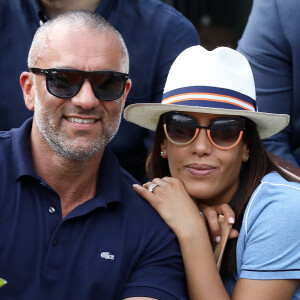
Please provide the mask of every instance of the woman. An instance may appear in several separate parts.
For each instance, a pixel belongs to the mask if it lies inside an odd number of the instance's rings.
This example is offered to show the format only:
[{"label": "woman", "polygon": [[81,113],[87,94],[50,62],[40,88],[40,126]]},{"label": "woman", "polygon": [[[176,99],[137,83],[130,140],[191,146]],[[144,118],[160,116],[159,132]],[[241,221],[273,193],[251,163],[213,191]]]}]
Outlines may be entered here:
[{"label": "woman", "polygon": [[[299,279],[300,273],[300,184],[296,183],[270,160],[260,140],[272,136],[287,126],[289,119],[288,115],[279,115],[257,112],[255,105],[255,88],[252,72],[247,61],[240,53],[225,47],[218,48],[213,51],[207,51],[199,45],[183,51],[173,63],[168,76],[161,104],[137,104],[128,106],[124,113],[125,119],[151,130],[156,130],[153,147],[147,163],[148,171],[153,180],[141,186],[135,184],[134,189],[150,203],[177,235],[182,253],[186,271],[190,299],[300,299]],[[233,227],[240,231],[238,240],[230,240],[226,247],[220,276],[215,264],[212,247],[205,220],[198,210],[204,207],[216,207],[217,212],[233,217],[228,211],[228,204],[234,210],[236,221]],[[207,216],[211,225],[217,221],[213,216]],[[214,240],[219,242],[220,236]]]}]

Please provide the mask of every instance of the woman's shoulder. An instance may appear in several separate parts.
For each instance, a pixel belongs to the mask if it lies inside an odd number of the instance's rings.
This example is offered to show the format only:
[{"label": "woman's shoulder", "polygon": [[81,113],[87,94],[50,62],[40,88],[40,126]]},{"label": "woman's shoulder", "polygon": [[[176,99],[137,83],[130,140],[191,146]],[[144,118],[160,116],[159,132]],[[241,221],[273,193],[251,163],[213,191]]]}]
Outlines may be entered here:
[{"label": "woman's shoulder", "polygon": [[279,218],[283,219],[288,218],[286,219],[292,218],[296,212],[300,211],[300,184],[295,182],[288,181],[275,171],[264,176],[258,186],[253,193],[247,205],[244,215],[244,224],[248,228],[252,226],[255,221],[262,220],[264,223],[266,219],[275,220]]},{"label": "woman's shoulder", "polygon": [[265,221],[266,219],[275,220],[279,218],[282,220],[286,218],[290,220],[294,218],[295,212],[297,216],[300,209],[300,184],[295,182],[288,181],[276,172],[272,172],[263,177],[258,187],[256,188],[251,197],[246,208],[244,216],[244,220],[248,226],[259,219]]},{"label": "woman's shoulder", "polygon": [[256,189],[253,194],[252,197],[257,193],[262,193],[260,194],[269,193],[274,194],[274,195],[283,193],[284,194],[288,194],[293,193],[291,194],[299,195],[300,191],[300,183],[292,181],[289,181],[282,177],[279,173],[275,172],[270,172],[272,173],[269,173],[263,177],[260,184]]},{"label": "woman's shoulder", "polygon": [[275,172],[266,175],[262,180],[250,199],[244,214],[243,221],[238,240],[237,249],[237,263],[239,276],[243,278],[254,279],[283,279],[300,278],[300,254],[299,250],[300,244],[300,220],[299,216],[300,206],[300,184],[288,181]]}]

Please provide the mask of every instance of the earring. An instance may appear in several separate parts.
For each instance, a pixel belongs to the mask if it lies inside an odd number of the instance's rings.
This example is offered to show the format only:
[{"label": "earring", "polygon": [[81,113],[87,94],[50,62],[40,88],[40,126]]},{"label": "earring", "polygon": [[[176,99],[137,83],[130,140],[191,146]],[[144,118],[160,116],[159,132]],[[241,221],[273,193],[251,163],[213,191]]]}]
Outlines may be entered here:
[{"label": "earring", "polygon": [[247,154],[244,158],[245,162],[247,162],[249,160],[250,156],[248,155]]},{"label": "earring", "polygon": [[162,158],[166,158],[164,156],[164,151],[161,151],[160,154]]}]

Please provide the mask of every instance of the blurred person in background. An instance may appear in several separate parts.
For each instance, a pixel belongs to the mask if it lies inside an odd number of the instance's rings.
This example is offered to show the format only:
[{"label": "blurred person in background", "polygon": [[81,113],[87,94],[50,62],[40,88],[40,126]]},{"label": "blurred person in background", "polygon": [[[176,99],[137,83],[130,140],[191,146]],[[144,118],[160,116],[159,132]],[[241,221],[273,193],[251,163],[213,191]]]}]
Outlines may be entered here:
[{"label": "blurred person in background", "polygon": [[238,44],[237,50],[246,56],[252,68],[256,85],[257,101],[257,106],[259,111],[275,113],[284,113],[290,115],[290,123],[284,130],[264,141],[265,146],[269,151],[290,163],[300,167],[300,37],[299,33],[300,23],[299,13],[300,11],[300,1],[296,0],[254,0],[252,10],[245,30]]}]

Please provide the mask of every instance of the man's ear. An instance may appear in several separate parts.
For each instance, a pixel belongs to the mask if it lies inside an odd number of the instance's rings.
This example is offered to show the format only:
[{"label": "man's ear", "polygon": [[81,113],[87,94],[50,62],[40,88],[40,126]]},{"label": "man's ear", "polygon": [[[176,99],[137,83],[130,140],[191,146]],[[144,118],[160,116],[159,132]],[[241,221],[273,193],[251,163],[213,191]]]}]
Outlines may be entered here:
[{"label": "man's ear", "polygon": [[125,103],[127,98],[127,96],[131,88],[132,84],[132,83],[131,79],[128,79],[126,83],[124,93],[122,97],[123,97],[122,99],[123,107],[125,107]]},{"label": "man's ear", "polygon": [[34,109],[34,100],[35,96],[33,82],[33,77],[32,73],[28,72],[23,72],[20,77],[20,83],[23,93],[25,104],[28,110],[33,111]]}]

